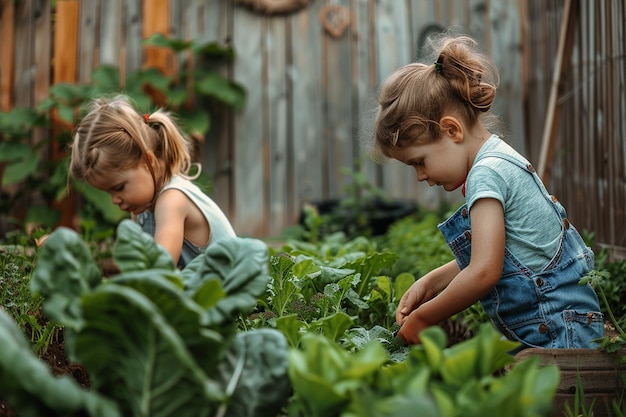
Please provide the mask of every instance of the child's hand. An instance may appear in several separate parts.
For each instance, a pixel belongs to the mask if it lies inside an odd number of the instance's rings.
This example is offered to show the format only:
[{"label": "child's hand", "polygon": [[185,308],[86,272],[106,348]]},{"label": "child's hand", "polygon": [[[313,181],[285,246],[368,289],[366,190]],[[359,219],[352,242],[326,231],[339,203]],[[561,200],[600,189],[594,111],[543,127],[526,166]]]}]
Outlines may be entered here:
[{"label": "child's hand", "polygon": [[417,281],[411,285],[411,286],[404,294],[401,299],[398,306],[396,314],[396,321],[398,325],[402,326],[407,316],[417,308],[424,300],[424,290],[420,281]]},{"label": "child's hand", "polygon": [[397,335],[404,340],[408,344],[420,344],[421,342],[419,337],[419,333],[426,328],[431,326],[431,324],[422,319],[419,313],[419,310],[415,310],[405,318],[403,323]]}]

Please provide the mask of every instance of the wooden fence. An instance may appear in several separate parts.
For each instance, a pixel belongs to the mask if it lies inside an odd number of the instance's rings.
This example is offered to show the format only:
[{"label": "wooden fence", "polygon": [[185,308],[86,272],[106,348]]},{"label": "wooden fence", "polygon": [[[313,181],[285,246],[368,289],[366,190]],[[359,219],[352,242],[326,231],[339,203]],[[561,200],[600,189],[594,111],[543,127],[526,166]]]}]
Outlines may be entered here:
[{"label": "wooden fence", "polygon": [[626,259],[626,174],[625,170],[626,140],[626,5],[622,0],[584,1],[580,0],[527,1],[527,12],[524,16],[522,42],[524,46],[524,108],[528,156],[533,159],[554,194],[565,203],[570,217],[579,228],[594,232],[596,244],[608,248],[612,258]]},{"label": "wooden fence", "polygon": [[[471,34],[494,59],[502,72],[495,112],[502,116],[508,141],[537,162],[544,142],[554,146],[554,164],[550,165],[550,185],[568,207],[577,227],[595,231],[599,242],[624,247],[624,171],[611,167],[610,175],[598,178],[597,162],[586,151],[601,152],[589,121],[594,111],[603,116],[603,143],[615,142],[624,132],[623,4],[619,1],[581,2],[575,45],[584,45],[571,56],[581,60],[567,76],[589,79],[591,70],[611,71],[615,94],[610,93],[609,85],[584,91],[593,104],[571,93],[553,106],[549,102],[564,7],[570,1],[512,0],[299,0],[303,7],[280,14],[242,4],[263,4],[261,0],[57,0],[53,11],[48,0],[0,0],[0,103],[3,111],[13,106],[34,106],[44,98],[50,85],[59,81],[88,82],[93,69],[102,64],[118,65],[123,73],[151,64],[175,72],[171,59],[161,51],[142,47],[141,40],[156,32],[201,42],[215,41],[235,47],[236,59],[227,74],[245,87],[248,95],[244,112],[225,115],[215,122],[203,145],[203,166],[214,182],[213,198],[225,209],[239,234],[262,237],[279,235],[286,226],[294,224],[304,201],[341,196],[351,178],[343,172],[364,156],[363,142],[369,140],[376,91],[382,80],[398,66],[420,58],[429,33],[450,26]],[[392,197],[416,200],[420,205],[436,209],[442,202],[461,202],[461,193],[449,193],[417,183],[411,170],[391,161],[381,166],[365,160],[364,168],[372,182],[384,188]],[[588,156],[577,159],[577,177],[570,183],[564,172],[575,172],[558,157],[560,147],[571,142],[563,129],[567,113],[578,126],[575,144]],[[615,194],[596,208],[586,197],[583,211],[574,190],[584,189],[589,196],[600,178]],[[560,123],[551,136],[558,140],[542,140],[548,107],[560,110]],[[336,16],[344,10],[345,30],[340,33],[324,27],[324,21]],[[609,154],[623,168],[623,147]],[[614,103],[608,107],[598,105],[604,99]],[[587,9],[593,11],[593,18],[584,17]],[[603,25],[604,19],[611,20],[611,29]],[[573,87],[581,81],[567,80]],[[617,174],[619,184],[611,182]]]}]

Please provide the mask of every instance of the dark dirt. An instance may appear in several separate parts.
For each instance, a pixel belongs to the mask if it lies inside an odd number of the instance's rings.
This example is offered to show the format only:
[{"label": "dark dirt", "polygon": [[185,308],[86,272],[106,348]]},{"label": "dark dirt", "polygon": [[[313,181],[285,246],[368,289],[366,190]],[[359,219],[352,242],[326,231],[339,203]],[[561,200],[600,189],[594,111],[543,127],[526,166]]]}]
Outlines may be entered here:
[{"label": "dark dirt", "polygon": [[[63,330],[59,328],[54,335],[50,344],[45,353],[41,355],[41,360],[46,362],[53,374],[59,376],[64,375],[68,375],[74,378],[79,385],[86,389],[90,388],[90,383],[88,375],[86,371],[83,367],[68,360],[64,348],[64,343]],[[19,417],[16,413],[12,411],[8,404],[0,400],[0,417]]]}]

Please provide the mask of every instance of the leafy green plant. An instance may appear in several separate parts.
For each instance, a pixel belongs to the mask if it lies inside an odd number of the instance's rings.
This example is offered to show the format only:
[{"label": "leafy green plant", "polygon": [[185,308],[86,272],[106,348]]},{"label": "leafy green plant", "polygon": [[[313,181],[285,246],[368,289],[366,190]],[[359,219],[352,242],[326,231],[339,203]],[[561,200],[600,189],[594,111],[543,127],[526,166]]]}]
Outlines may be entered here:
[{"label": "leafy green plant", "polygon": [[52,339],[60,328],[44,319],[41,313],[41,308],[43,301],[43,297],[32,297],[29,288],[31,275],[36,263],[38,255],[38,250],[33,239],[38,239],[34,236],[41,236],[45,233],[41,230],[36,230],[33,235],[29,236],[19,231],[13,232],[6,236],[0,247],[0,306],[16,323],[22,334],[28,335],[33,351],[39,355],[45,353]]},{"label": "leafy green plant", "polygon": [[[35,109],[25,108],[14,108],[7,112],[0,112],[0,162],[5,164],[2,179],[2,187],[20,184],[15,193],[2,196],[1,213],[9,213],[28,195],[38,192],[43,203],[31,205],[24,215],[23,223],[35,223],[53,227],[60,219],[59,211],[50,208],[49,202],[62,200],[67,192],[67,160],[56,161],[47,159],[44,151],[51,146],[64,150],[70,141],[70,130],[83,115],[84,105],[94,98],[119,93],[127,94],[137,105],[140,111],[149,112],[158,107],[164,107],[176,114],[183,130],[191,137],[202,138],[211,127],[211,113],[216,113],[225,107],[240,111],[245,104],[246,92],[241,85],[222,76],[219,71],[219,65],[235,58],[233,48],[221,46],[214,42],[200,44],[196,42],[167,38],[160,34],[156,34],[145,41],[146,45],[167,48],[173,51],[181,69],[176,75],[166,75],[156,68],[141,69],[127,74],[124,80],[120,80],[120,70],[116,67],[104,65],[96,68],[91,75],[91,82],[87,84],[57,83],[50,88],[49,97],[41,102]],[[99,231],[105,234],[128,215],[112,204],[108,195],[85,184],[73,183],[75,189],[84,201],[80,219],[92,222]],[[32,134],[37,130],[45,132],[42,139],[34,147],[31,141]],[[209,179],[204,174],[200,180],[204,189],[208,188]],[[194,65],[189,65],[180,58],[190,56]],[[55,123],[52,114],[57,114],[59,123]]]},{"label": "leafy green plant", "polygon": [[390,362],[385,349],[375,340],[356,353],[350,353],[326,338],[309,333],[303,337],[300,349],[291,349],[289,356],[289,375],[294,387],[294,395],[288,406],[289,415],[307,417],[361,416],[414,416],[418,409],[420,416],[485,416],[489,415],[524,416],[548,416],[551,410],[553,397],[559,380],[558,367],[539,365],[536,357],[517,364],[507,373],[496,372],[514,360],[507,352],[518,344],[504,340],[492,327],[484,325],[475,338],[446,349],[446,337],[441,328],[435,326],[422,332],[424,344],[412,348],[406,361],[398,363]]},{"label": "leafy green plant", "polygon": [[256,239],[230,238],[213,244],[182,271],[176,269],[169,254],[129,219],[119,224],[114,256],[121,273],[104,281],[88,247],[74,231],[58,228],[47,240],[42,248],[31,282],[32,294],[44,297],[44,312],[51,320],[64,326],[68,358],[88,369],[91,386],[89,393],[70,381],[52,376],[47,368],[38,365],[33,355],[23,349],[25,343],[14,323],[2,314],[0,318],[0,336],[11,343],[0,351],[0,389],[4,397],[20,415],[165,416],[275,416],[288,398],[287,359],[287,344],[283,335],[271,328],[239,332],[234,318],[253,309],[257,298],[266,288],[269,278],[267,272],[268,257],[267,246]]},{"label": "leafy green plant", "polygon": [[285,236],[319,244],[326,236],[338,233],[345,234],[349,240],[359,236],[369,237],[384,234],[390,225],[401,218],[415,214],[418,206],[412,201],[394,199],[389,196],[385,190],[372,183],[362,169],[362,158],[357,158],[352,167],[342,167],[341,172],[347,179],[341,198],[313,201],[305,203],[301,211],[300,224],[285,231]]}]

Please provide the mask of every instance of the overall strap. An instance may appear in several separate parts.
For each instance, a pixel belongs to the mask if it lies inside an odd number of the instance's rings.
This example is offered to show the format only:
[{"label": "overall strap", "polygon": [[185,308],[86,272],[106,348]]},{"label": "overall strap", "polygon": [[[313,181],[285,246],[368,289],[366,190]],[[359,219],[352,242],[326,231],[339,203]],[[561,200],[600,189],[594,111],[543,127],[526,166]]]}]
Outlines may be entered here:
[{"label": "overall strap", "polygon": [[552,205],[561,220],[567,217],[564,209],[559,209],[556,198],[548,192],[545,186],[536,171],[533,165],[529,162],[508,154],[494,151],[488,151],[481,155],[474,163],[488,157],[494,157],[502,159],[514,164],[520,168],[531,174],[536,184],[539,188],[544,196]]}]

